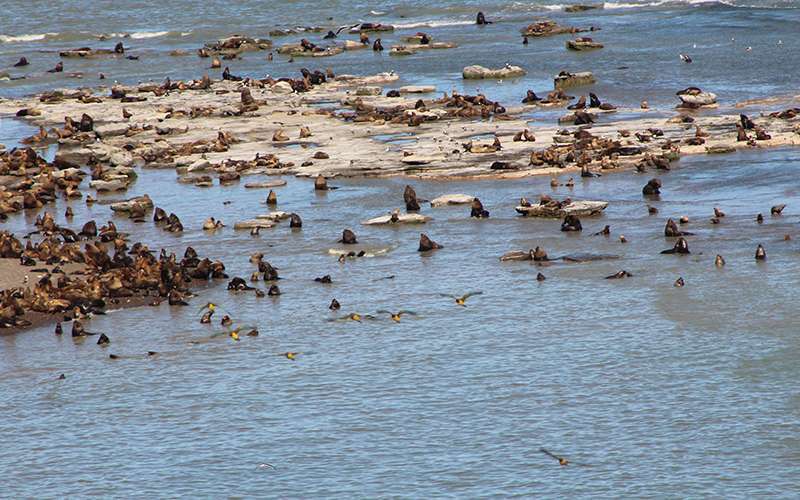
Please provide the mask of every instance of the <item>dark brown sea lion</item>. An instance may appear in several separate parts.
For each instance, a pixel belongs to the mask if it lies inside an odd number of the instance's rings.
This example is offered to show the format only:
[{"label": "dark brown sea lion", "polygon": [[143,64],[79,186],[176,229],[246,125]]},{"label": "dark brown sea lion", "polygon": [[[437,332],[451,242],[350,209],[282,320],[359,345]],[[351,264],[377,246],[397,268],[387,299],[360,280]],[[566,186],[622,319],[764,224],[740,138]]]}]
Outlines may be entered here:
[{"label": "dark brown sea lion", "polygon": [[786,204],[782,204],[771,207],[770,212],[772,216],[778,216],[782,214],[782,212],[786,206]]},{"label": "dark brown sea lion", "polygon": [[62,62],[58,62],[55,67],[47,71],[49,73],[58,73],[63,72],[63,64]]},{"label": "dark brown sea lion", "polygon": [[753,121],[748,117],[744,114],[740,114],[740,119],[741,127],[746,130],[750,130],[755,128],[755,125]]},{"label": "dark brown sea lion", "polygon": [[661,254],[690,254],[688,243],[683,237],[679,237],[678,241],[677,241],[672,249],[665,250],[661,252]]},{"label": "dark brown sea lion", "polygon": [[338,310],[341,308],[340,304],[336,298],[333,298],[329,306],[329,309],[332,310]]},{"label": "dark brown sea lion", "polygon": [[491,21],[487,21],[483,12],[478,12],[476,18],[476,25],[485,25],[493,23]]},{"label": "dark brown sea lion", "polygon": [[58,322],[56,325],[54,333],[56,335],[62,335],[63,333],[61,322]]},{"label": "dark brown sea lion", "polygon": [[277,296],[281,295],[281,291],[277,285],[271,285],[267,293],[267,295],[272,296]]},{"label": "dark brown sea lion", "polygon": [[531,90],[527,90],[526,96],[522,101],[523,104],[533,104],[542,100],[542,98],[538,97],[535,93],[535,92]]},{"label": "dark brown sea lion", "polygon": [[561,225],[561,231],[566,232],[577,232],[582,231],[582,226],[580,221],[578,217],[574,215],[567,215]]},{"label": "dark brown sea lion", "polygon": [[758,215],[757,213],[756,222],[759,224],[763,224],[764,220],[763,216],[760,212]]},{"label": "dark brown sea lion", "polygon": [[755,255],[755,259],[758,261],[763,261],[767,259],[767,258],[765,250],[761,244],[759,244],[756,250]]},{"label": "dark brown sea lion", "polygon": [[407,212],[415,212],[420,210],[420,206],[418,202],[416,193],[414,189],[410,185],[406,185],[404,192],[404,199],[406,206]]},{"label": "dark brown sea lion", "polygon": [[14,64],[14,67],[22,67],[26,66],[30,64],[26,58],[25,57],[21,57],[18,62]]},{"label": "dark brown sea lion", "polygon": [[114,53],[119,54],[123,54],[125,51],[124,46],[122,42],[118,42],[115,46],[114,49]]},{"label": "dark brown sea lion", "polygon": [[292,213],[290,216],[290,220],[289,227],[292,228],[302,228],[302,220],[298,214]]},{"label": "dark brown sea lion", "polygon": [[440,249],[443,247],[432,240],[425,234],[421,233],[420,235],[418,251],[423,252]]},{"label": "dark brown sea lion", "polygon": [[659,179],[654,178],[649,181],[644,187],[642,191],[643,195],[647,196],[660,195],[660,188],[662,185]]},{"label": "dark brown sea lion", "polygon": [[315,278],[314,281],[320,283],[326,284],[330,284],[332,283],[332,279],[330,275],[323,275],[325,276]]},{"label": "dark brown sea lion", "polygon": [[666,223],[664,231],[665,237],[676,237],[692,235],[692,233],[688,232],[684,232],[680,231],[676,223],[670,218],[669,218]]},{"label": "dark brown sea lion", "polygon": [[357,239],[355,233],[349,229],[343,230],[342,237],[338,242],[345,244],[357,244]]},{"label": "dark brown sea lion", "polygon": [[538,274],[537,272],[536,280],[540,282],[545,281],[546,279],[546,278],[540,271]]},{"label": "dark brown sea lion", "polygon": [[633,276],[632,274],[625,270],[621,270],[616,273],[612,275],[606,277],[605,279],[622,279]]},{"label": "dark brown sea lion", "polygon": [[673,287],[683,287],[685,286],[685,282],[683,278],[681,277],[679,277],[674,283]]},{"label": "dark brown sea lion", "polygon": [[474,198],[471,204],[471,210],[470,217],[481,218],[488,218],[490,214],[487,210],[485,210],[483,205],[479,198]]},{"label": "dark brown sea lion", "polygon": [[266,202],[267,205],[273,205],[271,206],[277,205],[277,197],[276,193],[272,190],[270,190],[267,197]]},{"label": "dark brown sea lion", "polygon": [[105,346],[109,344],[110,344],[110,339],[103,333],[101,333],[98,339],[97,344],[98,345]]},{"label": "dark brown sea lion", "polygon": [[378,38],[374,41],[372,49],[376,52],[383,51],[384,49],[382,45],[381,40],[382,39]]}]

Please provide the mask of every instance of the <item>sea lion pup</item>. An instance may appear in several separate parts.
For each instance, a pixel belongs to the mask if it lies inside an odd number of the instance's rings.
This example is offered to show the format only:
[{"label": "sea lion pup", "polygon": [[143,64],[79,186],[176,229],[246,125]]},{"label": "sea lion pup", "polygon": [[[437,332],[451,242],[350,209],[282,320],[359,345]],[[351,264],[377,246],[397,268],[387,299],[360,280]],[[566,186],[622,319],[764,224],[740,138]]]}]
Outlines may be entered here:
[{"label": "sea lion pup", "polygon": [[740,119],[741,127],[746,130],[750,130],[755,128],[756,127],[753,121],[748,117],[744,114],[740,114]]},{"label": "sea lion pup", "polygon": [[63,64],[62,62],[58,62],[55,67],[47,71],[49,73],[58,73],[63,72]]},{"label": "sea lion pup", "polygon": [[720,255],[718,253],[715,258],[715,266],[717,267],[721,267],[725,266],[725,262],[724,258]]},{"label": "sea lion pup", "polygon": [[660,179],[652,179],[643,187],[642,191],[643,195],[647,196],[660,195],[660,188],[662,185]]},{"label": "sea lion pup", "polygon": [[26,58],[25,57],[21,57],[18,61],[18,62],[13,65],[15,67],[22,67],[26,66],[30,64]]},{"label": "sea lion pup", "polygon": [[212,216],[205,220],[203,224],[203,230],[210,231],[215,230],[225,226],[221,220],[217,220]]},{"label": "sea lion pup", "polygon": [[616,273],[612,275],[605,277],[605,279],[622,279],[633,276],[632,274],[625,270],[621,270]]},{"label": "sea lion pup", "polygon": [[118,42],[115,46],[114,49],[114,53],[119,54],[124,54],[125,51],[124,46],[122,42]]},{"label": "sea lion pup", "polygon": [[740,125],[738,124],[736,125],[737,133],[737,142],[745,142],[749,141],[749,138],[746,133],[744,128]]},{"label": "sea lion pup", "polygon": [[683,237],[679,237],[679,238],[675,244],[672,249],[664,250],[659,253],[663,254],[690,254],[688,243]]},{"label": "sea lion pup", "polygon": [[580,110],[585,109],[586,105],[586,100],[585,96],[580,96],[578,101],[575,103],[571,105],[567,106],[567,109],[572,110]]},{"label": "sea lion pup", "polygon": [[384,49],[382,45],[381,40],[380,38],[377,38],[374,42],[372,47],[373,51],[378,52],[383,51]]},{"label": "sea lion pup", "polygon": [[537,281],[540,282],[545,281],[546,279],[545,275],[544,275],[540,272],[538,272],[536,278]]},{"label": "sea lion pup", "polygon": [[674,282],[673,286],[677,288],[683,287],[685,286],[685,282],[683,278],[681,277],[680,277]]},{"label": "sea lion pup", "polygon": [[425,234],[421,232],[419,242],[418,252],[424,252],[443,248],[442,246],[432,240]]},{"label": "sea lion pup", "polygon": [[725,213],[720,210],[716,207],[713,208],[715,209],[713,209],[715,217],[720,218],[725,217]]},{"label": "sea lion pup", "polygon": [[767,133],[765,129],[760,127],[756,127],[755,129],[756,135],[756,140],[760,141],[769,140],[771,139],[771,135]]},{"label": "sea lion pup", "polygon": [[333,298],[329,306],[329,309],[332,310],[338,310],[341,308],[340,304],[336,298]]},{"label": "sea lion pup", "polygon": [[781,205],[772,206],[770,212],[772,216],[778,216],[782,214],[782,212],[786,206],[786,204],[779,204]]},{"label": "sea lion pup", "polygon": [[103,333],[101,333],[96,344],[102,346],[106,346],[110,344],[110,339]]},{"label": "sea lion pup", "polygon": [[755,255],[755,259],[758,261],[763,261],[767,259],[767,258],[765,250],[761,244],[759,244],[756,250]]},{"label": "sea lion pup", "polygon": [[307,126],[301,126],[299,133],[299,138],[301,139],[310,137],[313,135],[309,127]]},{"label": "sea lion pup", "polygon": [[480,198],[474,198],[471,204],[471,210],[470,217],[479,218],[488,218],[490,215],[488,211],[484,209],[484,207],[479,199]]},{"label": "sea lion pup", "polygon": [[491,21],[487,21],[483,13],[479,11],[477,14],[476,19],[476,25],[485,25],[493,23]]},{"label": "sea lion pup", "polygon": [[404,200],[406,207],[407,212],[416,212],[420,210],[420,206],[418,202],[416,193],[414,189],[410,185],[406,185],[404,192]]},{"label": "sea lion pup", "polygon": [[578,217],[570,214],[571,215],[567,215],[561,225],[561,232],[577,232],[582,231],[582,226],[580,221]]},{"label": "sea lion pup", "polygon": [[325,191],[329,190],[329,187],[328,187],[326,178],[321,174],[319,174],[316,178],[314,184],[314,189],[317,191]]},{"label": "sea lion pup", "polygon": [[763,224],[764,220],[763,216],[760,212],[758,215],[757,213],[756,222],[759,224]]},{"label": "sea lion pup", "polygon": [[266,202],[267,205],[271,205],[272,206],[277,205],[277,201],[278,202],[276,193],[272,190],[270,190],[267,197]]},{"label": "sea lion pup", "polygon": [[267,293],[268,296],[280,296],[281,292],[278,286],[276,285],[271,285]]},{"label": "sea lion pup", "polygon": [[531,90],[527,90],[525,99],[524,97],[521,102],[524,104],[534,104],[540,101],[542,101],[542,98],[538,97],[535,93],[535,92]]},{"label": "sea lion pup", "polygon": [[666,223],[664,231],[665,237],[675,237],[688,236],[694,233],[680,231],[676,223],[670,218],[669,218]]},{"label": "sea lion pup", "polygon": [[339,241],[339,243],[348,244],[357,244],[357,239],[355,233],[349,229],[343,230],[342,237]]},{"label": "sea lion pup", "polygon": [[325,276],[315,278],[314,281],[319,283],[326,284],[330,284],[332,283],[332,279],[330,275],[323,275]]},{"label": "sea lion pup", "polygon": [[302,228],[302,220],[298,214],[294,213],[293,212],[290,216],[290,218],[289,227],[294,229],[295,228],[297,229]]},{"label": "sea lion pup", "polygon": [[62,335],[63,333],[63,331],[61,322],[57,322],[54,333],[56,335]]}]

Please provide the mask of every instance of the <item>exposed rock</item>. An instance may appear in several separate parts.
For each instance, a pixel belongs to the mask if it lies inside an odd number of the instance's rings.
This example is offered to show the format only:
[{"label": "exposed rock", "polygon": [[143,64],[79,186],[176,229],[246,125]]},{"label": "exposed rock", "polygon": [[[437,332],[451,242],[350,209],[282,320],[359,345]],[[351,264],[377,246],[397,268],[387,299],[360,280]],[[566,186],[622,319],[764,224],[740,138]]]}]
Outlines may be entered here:
[{"label": "exposed rock", "polygon": [[462,74],[464,79],[505,79],[525,76],[527,72],[522,68],[518,66],[507,65],[506,67],[492,69],[477,65],[464,67]]}]

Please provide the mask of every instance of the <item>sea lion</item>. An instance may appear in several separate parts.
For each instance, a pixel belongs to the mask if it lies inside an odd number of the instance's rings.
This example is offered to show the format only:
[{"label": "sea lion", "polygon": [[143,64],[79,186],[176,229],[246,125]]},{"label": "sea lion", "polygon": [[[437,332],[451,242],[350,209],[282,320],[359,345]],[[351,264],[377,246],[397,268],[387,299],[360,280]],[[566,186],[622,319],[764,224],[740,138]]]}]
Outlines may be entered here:
[{"label": "sea lion", "polygon": [[72,325],[71,336],[74,337],[82,337],[87,335],[81,322],[77,320],[74,320]]},{"label": "sea lion", "polygon": [[72,208],[69,206],[68,206],[65,211],[64,217],[68,219],[73,218],[74,214]]},{"label": "sea lion", "polygon": [[330,284],[332,283],[332,279],[330,275],[323,275],[325,276],[315,278],[314,281],[319,283],[326,284]]},{"label": "sea lion", "polygon": [[755,128],[756,127],[753,121],[748,117],[744,114],[740,114],[740,123],[742,128],[746,130],[751,130]]},{"label": "sea lion", "polygon": [[580,96],[578,101],[575,103],[571,105],[567,106],[567,109],[572,110],[581,110],[585,108],[586,106],[586,100],[585,96]]},{"label": "sea lion", "polygon": [[777,216],[781,215],[782,212],[786,206],[786,204],[781,204],[771,207],[771,208],[770,212],[772,216]]},{"label": "sea lion", "polygon": [[604,277],[606,278],[604,279],[622,279],[633,276],[632,274],[625,270],[621,270],[616,273],[612,275]]},{"label": "sea lion", "polygon": [[267,293],[268,296],[277,296],[281,295],[281,291],[277,285],[271,285]]},{"label": "sea lion", "polygon": [[317,191],[325,191],[329,190],[326,179],[322,174],[320,174],[315,178],[314,189]]},{"label": "sea lion", "polygon": [[757,213],[756,222],[759,224],[763,224],[764,220],[763,216],[760,212],[758,215]]},{"label": "sea lion", "polygon": [[483,205],[479,198],[474,198],[471,204],[471,210],[470,217],[481,218],[488,218],[490,214],[487,210],[485,210]]},{"label": "sea lion", "polygon": [[420,235],[418,251],[423,252],[440,249],[443,247],[432,240],[425,234],[421,233]]},{"label": "sea lion", "polygon": [[81,230],[78,234],[80,236],[88,239],[97,237],[97,228],[96,224],[94,220],[90,220],[90,221],[84,224]]},{"label": "sea lion", "polygon": [[380,38],[377,38],[374,42],[372,47],[373,51],[378,52],[383,51],[384,49],[382,45],[381,40]]},{"label": "sea lion", "polygon": [[744,128],[740,125],[738,124],[736,125],[737,133],[737,142],[745,142],[749,141],[749,138],[746,133]]},{"label": "sea lion", "polygon": [[685,282],[683,278],[681,277],[680,277],[674,282],[673,286],[677,288],[686,286],[685,285]]},{"label": "sea lion", "polygon": [[766,130],[760,127],[756,127],[755,129],[756,135],[756,140],[759,141],[769,140],[771,139],[771,135],[766,132]]},{"label": "sea lion", "polygon": [[63,72],[63,64],[62,62],[58,62],[55,67],[47,71],[49,73],[58,73]]},{"label": "sea lion", "polygon": [[122,42],[118,42],[115,46],[114,49],[114,53],[119,54],[123,54],[125,51],[124,46]]},{"label": "sea lion", "polygon": [[756,250],[755,255],[755,259],[758,261],[763,261],[767,259],[767,258],[765,250],[761,244],[759,244]]},{"label": "sea lion", "polygon": [[233,320],[228,315],[224,315],[221,320],[220,324],[222,325],[220,326],[229,326],[233,324]]},{"label": "sea lion", "polygon": [[483,12],[478,11],[476,18],[476,25],[484,25],[491,24],[491,21],[487,21]]},{"label": "sea lion", "polygon": [[302,228],[302,220],[298,214],[294,213],[293,212],[290,216],[290,220],[289,225],[290,228],[298,228],[296,229]]},{"label": "sea lion", "polygon": [[541,262],[548,261],[549,259],[547,254],[545,250],[538,246],[534,249],[533,254],[533,261],[537,262]]},{"label": "sea lion", "polygon": [[110,344],[110,339],[103,333],[101,333],[98,339],[97,344],[98,345],[105,346]]},{"label": "sea lion", "polygon": [[715,266],[718,267],[722,267],[725,265],[725,261],[723,257],[722,256],[718,254],[715,258]]},{"label": "sea lion", "polygon": [[660,179],[653,178],[644,186],[642,191],[643,195],[648,196],[660,195],[660,188],[662,185]]},{"label": "sea lion", "polygon": [[627,240],[625,236],[621,234],[619,237],[620,244],[621,243],[627,243]]},{"label": "sea lion", "polygon": [[662,254],[680,254],[684,255],[686,254],[690,254],[688,243],[683,237],[679,237],[673,248],[659,252]]},{"label": "sea lion", "polygon": [[676,237],[692,235],[692,233],[688,232],[684,232],[680,231],[676,223],[670,218],[669,218],[666,223],[664,231],[665,237]]},{"label": "sea lion", "polygon": [[522,103],[525,104],[534,104],[537,102],[542,101],[542,98],[538,97],[535,93],[535,92],[531,90],[527,90],[526,97],[522,99]]},{"label": "sea lion", "polygon": [[725,213],[716,207],[713,208],[713,209],[715,217],[720,218],[725,217]]},{"label": "sea lion", "polygon": [[416,193],[414,189],[410,185],[406,185],[404,192],[404,199],[406,207],[407,212],[416,212],[420,210],[420,206],[418,202]]},{"label": "sea lion", "polygon": [[364,32],[362,32],[361,34],[360,32],[359,40],[362,45],[368,45],[369,43],[369,39],[368,35]]},{"label": "sea lion", "polygon": [[63,333],[63,331],[61,322],[57,322],[54,333],[56,335],[62,335]]},{"label": "sea lion", "polygon": [[561,232],[577,232],[582,231],[582,226],[580,221],[578,217],[571,214],[567,215],[561,225]]},{"label": "sea lion", "polygon": [[540,272],[538,272],[536,278],[537,281],[541,282],[546,280],[546,277]]},{"label": "sea lion", "polygon": [[26,66],[30,64],[26,58],[25,57],[21,57],[18,61],[18,62],[13,65],[15,67],[22,67]]},{"label": "sea lion", "polygon": [[331,30],[329,30],[327,34],[322,38],[325,39],[333,39],[337,38],[337,35]]},{"label": "sea lion", "polygon": [[342,238],[338,241],[343,244],[357,244],[357,239],[355,233],[349,229],[343,229]]},{"label": "sea lion", "polygon": [[212,310],[207,310],[202,316],[200,320],[201,325],[202,324],[210,324],[211,320],[212,315],[213,317],[214,311]]},{"label": "sea lion", "polygon": [[597,235],[609,236],[610,234],[610,227],[609,225],[605,225],[605,227],[600,231],[593,234],[594,235],[596,236]]},{"label": "sea lion", "polygon": [[329,309],[332,310],[338,310],[341,308],[340,304],[337,300],[336,298],[333,298],[329,306]]},{"label": "sea lion", "polygon": [[277,197],[276,193],[272,190],[270,190],[267,197],[266,202],[267,205],[271,205],[272,206],[277,205]]},{"label": "sea lion", "polygon": [[522,44],[524,45],[528,45],[529,43],[529,41],[527,36],[523,36]]}]

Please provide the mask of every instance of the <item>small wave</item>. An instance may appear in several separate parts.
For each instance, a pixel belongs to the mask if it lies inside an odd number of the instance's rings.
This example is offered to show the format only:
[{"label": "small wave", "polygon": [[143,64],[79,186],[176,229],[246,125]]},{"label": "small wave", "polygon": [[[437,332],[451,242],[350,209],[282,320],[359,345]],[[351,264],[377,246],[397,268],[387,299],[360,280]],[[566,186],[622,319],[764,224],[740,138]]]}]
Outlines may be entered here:
[{"label": "small wave", "polygon": [[58,33],[43,33],[41,34],[37,34],[9,35],[4,35],[0,34],[0,42],[5,43],[16,43],[34,41],[38,41],[54,37],[58,35]]},{"label": "small wave", "polygon": [[438,20],[440,21],[431,20],[429,21],[423,21],[411,23],[407,23],[393,24],[394,27],[398,29],[407,29],[423,27],[433,28],[447,26],[470,25],[476,22],[473,20]]},{"label": "small wave", "polygon": [[161,37],[169,35],[171,33],[168,31],[160,31],[158,32],[134,32],[130,34],[130,39],[145,39]]},{"label": "small wave", "polygon": [[385,15],[387,13],[385,12],[373,10],[370,10],[370,15],[377,16]]}]

